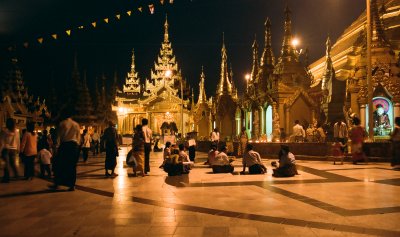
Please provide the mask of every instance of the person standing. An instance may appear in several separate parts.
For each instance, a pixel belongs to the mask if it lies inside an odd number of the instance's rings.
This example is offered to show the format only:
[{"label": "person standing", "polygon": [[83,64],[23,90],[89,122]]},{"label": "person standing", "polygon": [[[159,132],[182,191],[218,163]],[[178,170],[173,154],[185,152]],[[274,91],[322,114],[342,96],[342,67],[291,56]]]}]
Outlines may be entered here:
[{"label": "person standing", "polygon": [[242,127],[242,128],[239,139],[240,139],[239,147],[238,152],[238,156],[240,156],[244,154],[245,153],[245,149],[248,142],[248,137],[247,132],[245,127]]},{"label": "person standing", "polygon": [[303,142],[305,137],[305,132],[303,128],[304,127],[299,124],[299,120],[295,120],[295,125],[293,127],[293,134],[295,142]]},{"label": "person standing", "polygon": [[28,122],[27,125],[27,130],[23,136],[20,146],[20,150],[24,158],[24,176],[26,180],[32,180],[34,176],[34,162],[35,158],[37,155],[37,142],[38,140],[37,135],[34,131],[34,123],[32,122]]},{"label": "person standing", "polygon": [[340,120],[334,124],[334,140],[343,143],[341,144],[345,144],[347,143],[348,129],[346,123],[342,120]]},{"label": "person standing", "polygon": [[93,156],[97,155],[98,153],[99,155],[99,148],[100,140],[100,136],[97,131],[96,129],[93,133],[91,139],[92,137],[93,151]]},{"label": "person standing", "polygon": [[393,157],[392,158],[391,165],[394,169],[399,170],[400,168],[400,117],[396,117],[395,120],[395,128],[391,136],[392,146]]},{"label": "person standing", "polygon": [[89,134],[87,129],[85,129],[83,130],[82,139],[82,145],[81,143],[82,150],[82,154],[84,163],[87,163],[88,157],[89,152],[91,143],[91,138],[90,134]]},{"label": "person standing", "polygon": [[353,121],[354,127],[352,127],[349,134],[349,138],[351,139],[351,148],[353,164],[357,164],[357,162],[362,160],[366,161],[368,159],[363,151],[363,142],[366,135],[365,129],[360,124],[360,119],[354,116]]},{"label": "person standing", "polygon": [[324,143],[326,140],[326,135],[324,129],[323,129],[321,124],[318,124],[317,127],[317,133],[318,141],[322,143]]},{"label": "person standing", "polygon": [[141,172],[142,177],[146,176],[145,175],[144,170],[144,137],[143,130],[141,125],[136,125],[134,132],[135,132],[132,139],[132,148],[133,154],[132,154],[136,160],[136,165],[137,166],[133,167],[134,176],[136,176],[137,171]]},{"label": "person standing", "polygon": [[218,145],[220,140],[220,134],[218,128],[214,128],[213,132],[211,134],[211,139],[212,143],[216,145],[218,149]]},{"label": "person standing", "polygon": [[63,119],[60,123],[58,129],[58,133],[59,147],[55,156],[53,156],[53,164],[54,184],[48,187],[52,190],[56,190],[59,185],[67,186],[69,191],[75,191],[76,175],[76,168],[79,157],[80,131],[80,127],[78,123],[72,120],[70,112],[67,110],[63,110],[61,116]]},{"label": "person standing", "polygon": [[11,118],[6,119],[6,129],[0,132],[0,147],[1,155],[5,163],[4,168],[4,175],[1,182],[4,183],[8,183],[10,179],[9,170],[10,166],[13,171],[15,178],[19,177],[18,176],[18,172],[16,166],[16,155],[18,154],[20,146],[20,140],[19,133],[15,127],[15,121]]},{"label": "person standing", "polygon": [[143,120],[142,118],[142,128],[144,136],[144,147],[145,163],[145,167],[144,169],[146,175],[149,171],[150,173],[150,159],[151,145],[152,135],[152,131],[148,126],[148,119],[144,118]]},{"label": "person standing", "polygon": [[[116,130],[112,121],[109,121],[109,127],[105,129],[103,137],[104,141],[106,154],[105,165],[105,176],[108,177],[112,176],[113,177],[117,176],[114,171],[117,163],[116,160],[117,155],[118,157],[118,135]],[[110,170],[111,174],[107,171]]]}]

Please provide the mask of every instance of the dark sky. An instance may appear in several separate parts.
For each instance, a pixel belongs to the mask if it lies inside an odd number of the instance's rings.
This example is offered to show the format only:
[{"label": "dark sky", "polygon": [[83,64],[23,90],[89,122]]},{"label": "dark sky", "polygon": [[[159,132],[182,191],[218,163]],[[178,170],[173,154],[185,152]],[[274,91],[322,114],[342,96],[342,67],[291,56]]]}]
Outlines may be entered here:
[{"label": "dark sky", "polygon": [[[78,52],[79,68],[87,71],[89,87],[93,88],[95,77],[104,73],[111,78],[115,70],[119,75],[119,81],[121,85],[129,68],[132,48],[135,48],[137,69],[141,78],[150,77],[150,70],[158,54],[163,38],[163,24],[167,12],[170,25],[170,39],[183,75],[195,89],[196,95],[201,67],[205,67],[207,96],[214,93],[219,78],[222,32],[225,32],[225,40],[228,52],[228,57],[233,68],[235,84],[240,88],[244,85],[244,75],[251,70],[252,54],[251,46],[256,33],[261,54],[264,36],[264,22],[267,17],[272,18],[272,37],[275,56],[279,55],[283,32],[283,9],[287,1],[292,11],[292,24],[293,32],[301,41],[300,48],[309,48],[311,62],[324,55],[326,38],[329,33],[334,42],[347,26],[357,18],[365,8],[365,0],[191,0],[175,0],[174,4],[159,7],[158,1],[116,0],[0,0],[0,64],[7,58],[7,46],[17,44],[17,50],[24,72],[26,84],[35,95],[46,95],[50,86],[55,85],[60,91],[71,79],[71,73],[74,52]],[[147,13],[133,13],[131,17],[127,17],[126,11],[148,3],[157,2],[154,16]],[[95,19],[99,22],[97,28],[90,28],[78,31],[73,29],[71,37],[66,37],[64,31],[72,27],[76,29],[79,25],[89,26]],[[122,13],[121,21],[111,19],[109,24],[100,23],[100,19],[120,13]],[[64,33],[58,40],[51,40],[51,33]],[[40,46],[35,39],[45,35],[44,43]],[[26,50],[21,44],[26,41],[31,43]]]}]

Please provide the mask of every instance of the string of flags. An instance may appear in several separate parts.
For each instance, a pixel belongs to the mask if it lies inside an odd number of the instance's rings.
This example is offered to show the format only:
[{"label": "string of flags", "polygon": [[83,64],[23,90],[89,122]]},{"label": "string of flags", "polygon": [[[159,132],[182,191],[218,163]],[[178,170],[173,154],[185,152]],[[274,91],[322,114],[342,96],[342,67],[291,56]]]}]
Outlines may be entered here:
[{"label": "string of flags", "polygon": [[[56,40],[63,36],[67,36],[68,37],[75,33],[75,32],[89,28],[94,28],[98,27],[100,23],[108,24],[112,21],[118,21],[125,17],[130,17],[134,13],[147,13],[151,14],[151,15],[155,13],[155,4],[151,3],[146,6],[140,6],[134,9],[128,10],[122,13],[118,13],[112,16],[106,17],[92,22],[86,25],[84,24],[66,29],[63,33],[53,33],[46,36],[41,36],[36,38],[36,41],[26,41],[22,44],[24,48],[28,48],[33,42],[40,44],[40,45],[44,43],[48,40]],[[172,5],[174,2],[174,0],[159,0],[161,5],[168,4]],[[10,50],[14,47],[10,45],[9,50]]]}]

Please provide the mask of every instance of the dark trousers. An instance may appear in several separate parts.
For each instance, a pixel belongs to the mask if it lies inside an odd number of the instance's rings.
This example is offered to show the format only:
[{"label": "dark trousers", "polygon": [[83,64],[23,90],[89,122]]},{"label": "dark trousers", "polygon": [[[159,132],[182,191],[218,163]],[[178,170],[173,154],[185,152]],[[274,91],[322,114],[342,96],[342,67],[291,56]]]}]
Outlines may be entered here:
[{"label": "dark trousers", "polygon": [[15,178],[16,176],[17,178],[18,174],[15,162],[16,158],[16,150],[3,149],[2,154],[3,159],[5,163],[4,170],[4,175],[2,180],[6,182],[8,182],[10,177],[9,170],[10,167],[13,170]]},{"label": "dark trousers", "polygon": [[94,141],[93,144],[93,155],[99,154],[99,141]]},{"label": "dark trousers", "polygon": [[41,176],[44,177],[45,177],[45,173],[47,173],[47,175],[50,179],[51,177],[51,171],[50,164],[41,164],[40,167]]},{"label": "dark trousers", "polygon": [[70,187],[74,187],[76,182],[76,167],[79,157],[79,147],[77,143],[73,141],[68,141],[70,142],[65,142],[61,143],[57,154],[54,158],[53,162],[54,182],[55,185],[64,185]]},{"label": "dark trousers", "polygon": [[88,147],[83,147],[82,150],[83,161],[86,162],[88,159],[88,155],[90,148]]},{"label": "dark trousers", "polygon": [[145,143],[144,146],[145,162],[145,170],[144,168],[145,173],[150,172],[150,157],[151,147],[151,143]]},{"label": "dark trousers", "polygon": [[29,178],[34,177],[34,160],[36,156],[37,155],[32,155],[34,156],[24,156],[24,176],[25,178]]}]

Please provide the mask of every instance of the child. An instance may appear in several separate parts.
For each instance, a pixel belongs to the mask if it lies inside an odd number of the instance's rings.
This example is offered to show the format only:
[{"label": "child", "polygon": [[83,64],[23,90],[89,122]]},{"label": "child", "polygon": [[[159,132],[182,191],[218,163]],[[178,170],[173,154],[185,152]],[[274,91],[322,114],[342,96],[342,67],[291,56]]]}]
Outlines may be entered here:
[{"label": "child", "polygon": [[44,148],[40,150],[38,154],[38,158],[40,162],[40,166],[41,176],[44,177],[45,177],[45,172],[47,172],[47,177],[50,178],[51,178],[51,169],[50,167],[52,155],[48,149]]},{"label": "child", "polygon": [[333,143],[331,148],[333,160],[334,160],[334,166],[336,163],[336,158],[340,159],[341,163],[341,165],[343,165],[344,153],[344,149],[345,145],[341,142],[338,141]]}]

